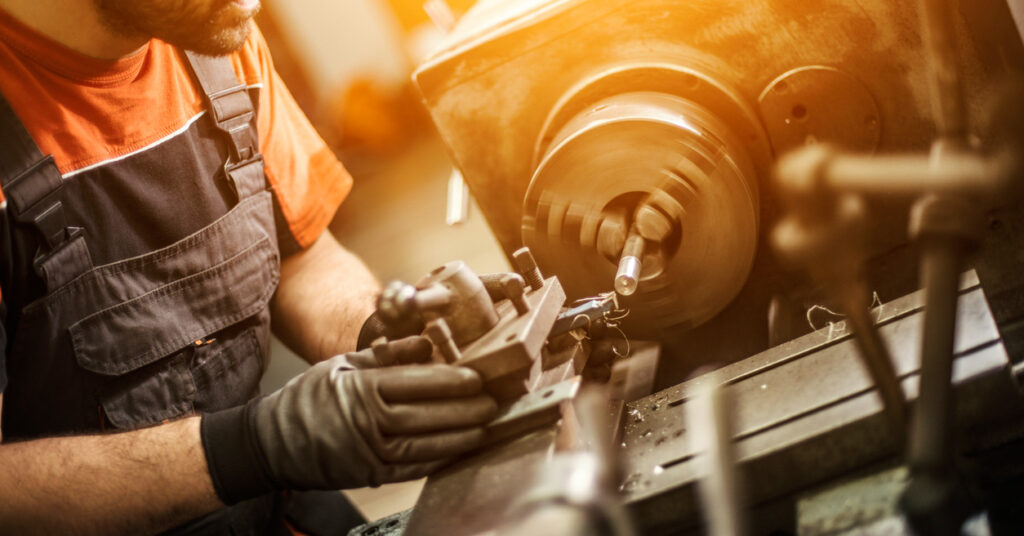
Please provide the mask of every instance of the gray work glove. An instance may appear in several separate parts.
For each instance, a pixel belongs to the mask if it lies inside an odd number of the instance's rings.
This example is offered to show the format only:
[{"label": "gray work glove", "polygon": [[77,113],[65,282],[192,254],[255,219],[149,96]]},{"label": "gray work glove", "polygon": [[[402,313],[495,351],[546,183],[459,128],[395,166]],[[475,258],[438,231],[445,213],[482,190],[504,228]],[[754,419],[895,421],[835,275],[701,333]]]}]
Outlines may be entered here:
[{"label": "gray work glove", "polygon": [[433,347],[428,338],[421,336],[411,336],[399,340],[382,343],[376,342],[371,346],[358,352],[354,352],[341,356],[352,369],[365,369],[410,364],[425,363],[430,361]]},{"label": "gray work glove", "polygon": [[[456,457],[479,446],[484,436],[482,425],[492,419],[498,410],[495,401],[482,393],[482,379],[470,369],[441,364],[403,365],[352,370],[351,363],[367,356],[348,354],[317,364],[273,394],[250,402],[247,406],[204,416],[201,434],[216,492],[228,504],[274,489],[333,489],[371,486],[417,478],[430,474]],[[421,344],[405,339],[388,344],[393,354],[409,355],[401,349]]]}]

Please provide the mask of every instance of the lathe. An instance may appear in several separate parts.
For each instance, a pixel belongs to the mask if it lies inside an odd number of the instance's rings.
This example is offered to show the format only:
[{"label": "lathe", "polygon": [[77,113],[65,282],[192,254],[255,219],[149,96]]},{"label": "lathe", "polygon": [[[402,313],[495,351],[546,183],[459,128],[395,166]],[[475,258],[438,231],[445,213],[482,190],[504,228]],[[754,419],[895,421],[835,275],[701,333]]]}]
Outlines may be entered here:
[{"label": "lathe", "polygon": [[396,334],[424,328],[440,359],[477,370],[504,410],[489,428],[489,446],[431,476],[414,509],[356,529],[358,535],[591,534],[1023,534],[1024,515],[1024,214],[1019,207],[1024,174],[1024,5],[1008,2],[701,0],[481,0],[413,76],[443,141],[517,272],[480,276],[458,261],[442,266],[415,284],[392,282],[381,296],[377,310]]}]

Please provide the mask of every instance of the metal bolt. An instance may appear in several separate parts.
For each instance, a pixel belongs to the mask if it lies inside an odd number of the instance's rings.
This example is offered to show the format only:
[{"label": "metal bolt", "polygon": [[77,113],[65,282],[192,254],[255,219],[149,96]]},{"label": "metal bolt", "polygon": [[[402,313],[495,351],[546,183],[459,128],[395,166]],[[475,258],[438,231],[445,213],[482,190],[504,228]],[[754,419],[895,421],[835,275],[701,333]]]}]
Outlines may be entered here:
[{"label": "metal bolt", "polygon": [[525,297],[525,280],[518,274],[507,274],[502,278],[501,282],[505,297],[509,299],[513,304],[519,316],[522,316],[529,312],[530,306]]},{"label": "metal bolt", "polygon": [[417,292],[413,286],[398,280],[394,280],[387,284],[378,298],[377,303],[377,309],[382,318],[386,321],[393,322],[401,321],[414,313],[416,308],[414,302]]},{"label": "metal bolt", "polygon": [[443,309],[449,306],[452,301],[452,292],[444,286],[439,284],[435,284],[420,290],[415,295],[414,301],[419,311],[434,311]]},{"label": "metal bolt", "polygon": [[426,326],[425,334],[438,349],[448,364],[453,364],[461,359],[461,353],[454,342],[450,328],[447,323],[443,318],[440,318],[429,321]]},{"label": "metal bolt", "polygon": [[540,290],[543,286],[543,277],[529,248],[523,247],[513,253],[513,260],[517,271],[525,280],[533,290]]}]

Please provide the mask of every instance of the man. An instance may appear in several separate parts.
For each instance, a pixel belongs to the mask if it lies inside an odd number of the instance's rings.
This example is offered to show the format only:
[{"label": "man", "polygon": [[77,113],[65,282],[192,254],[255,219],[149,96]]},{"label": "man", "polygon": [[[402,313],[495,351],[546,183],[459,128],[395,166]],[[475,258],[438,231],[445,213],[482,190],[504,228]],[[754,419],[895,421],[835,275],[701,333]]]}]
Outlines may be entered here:
[{"label": "man", "polygon": [[[422,476],[480,443],[483,423],[492,418],[496,408],[473,371],[441,365],[414,365],[429,359],[431,347],[423,338],[408,338],[354,354],[358,330],[371,311],[377,284],[364,266],[325,231],[351,180],[306,121],[275,74],[262,39],[251,22],[260,0],[0,0],[0,177],[4,199],[0,219],[0,311],[3,317],[0,360],[0,533],[149,533],[172,529],[186,533],[271,532],[280,490],[356,487]],[[254,398],[265,362],[271,317],[275,333],[315,366],[267,398]]]}]

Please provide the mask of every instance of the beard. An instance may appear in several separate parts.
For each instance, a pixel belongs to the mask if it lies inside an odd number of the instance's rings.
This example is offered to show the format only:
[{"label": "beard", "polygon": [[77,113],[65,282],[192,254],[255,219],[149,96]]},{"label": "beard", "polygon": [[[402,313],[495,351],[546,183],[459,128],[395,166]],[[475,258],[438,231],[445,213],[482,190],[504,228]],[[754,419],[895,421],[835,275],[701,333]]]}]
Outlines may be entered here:
[{"label": "beard", "polygon": [[254,7],[246,8],[232,0],[93,0],[104,23],[115,32],[130,37],[156,38],[181,48],[208,55],[224,55],[237,50],[243,45],[250,31],[249,22],[259,9],[258,2]]}]

